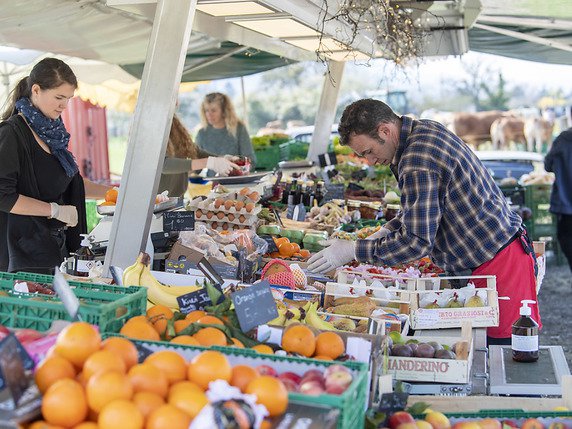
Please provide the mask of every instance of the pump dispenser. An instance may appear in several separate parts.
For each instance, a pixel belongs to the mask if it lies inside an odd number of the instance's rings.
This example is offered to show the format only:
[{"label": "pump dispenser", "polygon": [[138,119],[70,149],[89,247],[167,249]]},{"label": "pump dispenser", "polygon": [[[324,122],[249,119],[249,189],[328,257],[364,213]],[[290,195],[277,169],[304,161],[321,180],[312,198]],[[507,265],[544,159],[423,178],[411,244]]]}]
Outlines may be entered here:
[{"label": "pump dispenser", "polygon": [[536,301],[530,300],[521,300],[522,305],[520,309],[520,316],[512,326],[512,333],[511,344],[513,360],[520,362],[534,362],[538,360],[539,356],[538,323],[531,318],[531,308],[527,305],[536,303]]},{"label": "pump dispenser", "polygon": [[95,254],[91,250],[91,238],[89,234],[80,234],[83,238],[81,242],[81,247],[75,252],[73,256],[74,260],[73,269],[73,275],[81,277],[88,277],[90,270],[94,265]]}]

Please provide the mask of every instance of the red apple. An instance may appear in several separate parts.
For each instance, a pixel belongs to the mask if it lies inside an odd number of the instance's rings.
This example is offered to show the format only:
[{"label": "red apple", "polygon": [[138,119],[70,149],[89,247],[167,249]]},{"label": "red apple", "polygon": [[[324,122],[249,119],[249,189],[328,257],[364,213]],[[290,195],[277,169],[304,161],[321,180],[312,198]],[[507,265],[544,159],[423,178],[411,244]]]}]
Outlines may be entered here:
[{"label": "red apple", "polygon": [[417,429],[433,429],[433,426],[428,422],[424,420],[416,420],[415,424]]},{"label": "red apple", "polygon": [[554,422],[549,425],[549,429],[568,429],[568,427],[565,423],[559,422]]},{"label": "red apple", "polygon": [[301,382],[302,378],[298,375],[292,372],[284,372],[278,376],[279,379],[283,381],[288,380],[295,384],[297,387]]},{"label": "red apple", "polygon": [[302,383],[299,388],[299,393],[302,393],[308,395],[312,395],[316,396],[324,393],[324,385],[317,381],[313,380],[311,381],[302,382]]},{"label": "red apple", "polygon": [[406,423],[411,423],[415,424],[415,420],[411,415],[410,413],[403,411],[398,411],[391,415],[389,418],[388,424],[390,429],[395,429],[400,425]]},{"label": "red apple", "polygon": [[336,364],[332,365],[330,365],[325,371],[323,375],[325,379],[327,379],[329,375],[335,372],[346,372],[351,375],[351,374],[350,370],[346,367],[342,365]]},{"label": "red apple", "polygon": [[402,423],[399,425],[398,425],[396,429],[418,429],[418,427],[416,423],[413,423],[409,422],[407,423]]},{"label": "red apple", "polygon": [[281,379],[282,382],[288,391],[289,392],[297,392],[299,388],[299,385],[293,382],[292,380],[288,379]]},{"label": "red apple", "polygon": [[425,415],[425,420],[435,429],[450,429],[451,425],[449,420],[442,412],[431,411]]},{"label": "red apple", "polygon": [[457,422],[454,426],[453,424],[452,429],[480,429],[480,426],[474,421],[463,421],[461,422]]},{"label": "red apple", "polygon": [[501,422],[503,427],[505,426],[509,426],[516,429],[519,429],[519,427],[517,423],[512,420],[504,420]]},{"label": "red apple", "polygon": [[502,425],[500,421],[498,419],[490,418],[487,418],[477,421],[477,423],[481,428],[482,429],[502,429]]},{"label": "red apple", "polygon": [[351,383],[353,378],[349,372],[343,371],[336,371],[328,374],[325,380],[326,391],[331,394],[340,394],[344,392],[348,387]]},{"label": "red apple", "polygon": [[259,366],[255,368],[257,369],[260,375],[265,375],[274,377],[278,377],[278,375],[277,371],[273,368],[267,365],[259,365]]}]

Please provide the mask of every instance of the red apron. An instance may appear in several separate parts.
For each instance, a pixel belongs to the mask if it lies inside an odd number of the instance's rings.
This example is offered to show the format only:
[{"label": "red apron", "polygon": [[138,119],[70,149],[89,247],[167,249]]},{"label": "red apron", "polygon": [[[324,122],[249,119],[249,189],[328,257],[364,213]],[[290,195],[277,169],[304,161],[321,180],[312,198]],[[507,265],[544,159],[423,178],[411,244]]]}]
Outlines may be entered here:
[{"label": "red apron", "polygon": [[[522,299],[535,300],[537,304],[530,305],[532,312],[531,317],[542,327],[536,291],[536,280],[534,268],[535,263],[532,254],[526,253],[521,242],[522,237],[518,237],[492,259],[474,270],[472,275],[495,275],[498,294],[499,297],[506,296],[511,300],[499,300],[499,326],[487,328],[487,336],[494,338],[510,338],[512,325],[520,316],[519,311]],[[474,279],[475,287],[486,287],[486,279]]]}]

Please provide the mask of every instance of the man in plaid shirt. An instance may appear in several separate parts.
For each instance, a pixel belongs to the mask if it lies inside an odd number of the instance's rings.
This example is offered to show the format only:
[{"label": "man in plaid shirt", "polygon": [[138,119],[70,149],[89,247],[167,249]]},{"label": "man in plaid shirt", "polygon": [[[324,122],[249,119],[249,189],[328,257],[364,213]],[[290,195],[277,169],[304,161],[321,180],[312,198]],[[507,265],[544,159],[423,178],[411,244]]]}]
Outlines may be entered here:
[{"label": "man in plaid shirt", "polygon": [[[488,335],[497,338],[510,338],[512,324],[519,316],[520,299],[536,299],[534,264],[520,217],[510,210],[505,198],[486,169],[473,152],[462,140],[441,124],[428,120],[414,120],[405,116],[399,117],[385,104],[377,100],[367,99],[358,101],[346,107],[339,125],[340,143],[351,147],[358,156],[365,157],[371,165],[378,164],[389,165],[397,179],[401,195],[401,213],[371,238],[354,242],[341,240],[332,242],[330,246],[312,257],[308,269],[317,272],[327,272],[355,259],[372,264],[391,266],[430,256],[434,263],[452,274],[463,275],[491,274],[497,276],[497,287],[500,296],[510,296],[510,302],[501,301],[501,322],[498,328],[490,328]],[[533,311],[533,318],[540,323],[537,306]]]}]

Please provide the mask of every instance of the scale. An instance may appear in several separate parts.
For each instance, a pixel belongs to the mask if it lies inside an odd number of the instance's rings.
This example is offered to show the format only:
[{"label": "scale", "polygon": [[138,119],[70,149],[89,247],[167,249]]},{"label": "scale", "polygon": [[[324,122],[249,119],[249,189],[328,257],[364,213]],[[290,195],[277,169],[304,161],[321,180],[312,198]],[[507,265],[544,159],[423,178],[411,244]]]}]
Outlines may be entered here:
[{"label": "scale", "polygon": [[539,358],[537,362],[525,363],[517,362],[512,359],[512,351],[510,346],[493,345],[489,347],[490,351],[490,395],[538,396],[562,396],[561,380],[563,375],[570,375],[570,373],[563,350],[561,346],[539,346]]}]

